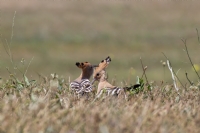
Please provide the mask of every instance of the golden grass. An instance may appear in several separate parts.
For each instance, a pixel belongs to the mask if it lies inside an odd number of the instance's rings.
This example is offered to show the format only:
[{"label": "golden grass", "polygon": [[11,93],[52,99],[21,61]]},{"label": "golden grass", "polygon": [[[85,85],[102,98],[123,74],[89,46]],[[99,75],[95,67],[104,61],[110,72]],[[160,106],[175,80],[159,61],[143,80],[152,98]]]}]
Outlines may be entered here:
[{"label": "golden grass", "polygon": [[[28,132],[32,133],[37,132],[43,132],[47,133],[58,132],[62,133],[66,132],[73,133],[104,133],[109,132],[122,133],[120,132],[127,133],[132,132],[137,133],[146,132],[150,133],[152,132],[167,133],[165,132],[175,133],[180,132],[185,133],[189,132],[198,133],[200,130],[200,116],[199,112],[200,108],[199,105],[200,95],[199,88],[194,86],[192,87],[187,87],[187,89],[181,88],[179,97],[172,85],[164,84],[154,84],[152,91],[147,91],[146,86],[144,91],[134,95],[130,95],[128,100],[112,97],[103,98],[93,101],[95,96],[92,92],[88,98],[84,97],[77,99],[68,88],[68,83],[59,85],[57,79],[51,79],[45,78],[45,80],[20,89],[14,88],[17,86],[11,83],[13,82],[2,83],[0,93],[1,100],[0,101],[0,128],[1,132]],[[62,87],[62,89],[58,89],[57,86]]]},{"label": "golden grass", "polygon": [[[122,133],[139,133],[143,132],[154,133],[186,133],[191,132],[196,133],[200,132],[200,110],[199,106],[200,94],[198,85],[190,87],[186,84],[185,71],[187,71],[190,79],[196,83],[197,78],[189,63],[186,54],[181,50],[185,47],[181,43],[180,38],[186,38],[191,58],[195,64],[199,65],[199,48],[195,28],[199,28],[200,19],[198,15],[199,5],[199,1],[174,1],[108,1],[2,1],[1,4],[0,29],[2,42],[0,42],[0,71],[1,75],[0,86],[0,132],[4,133],[9,132],[30,132],[51,133],[55,132],[82,133]],[[115,85],[121,85],[121,82],[127,82],[128,85],[135,83],[135,77],[142,74],[142,69],[139,60],[141,56],[145,66],[148,66],[146,74],[153,88],[150,92],[145,85],[145,91],[133,95],[129,95],[129,100],[110,98],[100,99],[93,101],[95,97],[95,93],[90,94],[89,99],[85,98],[77,99],[72,92],[69,91],[68,85],[63,84],[58,85],[58,81],[43,77],[37,74],[46,75],[56,72],[63,78],[66,79],[64,83],[68,84],[68,76],[72,80],[77,77],[80,73],[79,69],[73,64],[78,61],[88,61],[95,64],[108,55],[113,59],[107,70],[111,79],[115,80]],[[171,82],[171,76],[167,68],[162,65],[161,60],[165,61],[165,57],[160,52],[164,52],[169,58],[175,72],[180,68],[178,75],[187,89],[181,87],[179,97],[171,84],[162,82]],[[11,64],[3,46],[6,38],[9,41],[12,30],[12,20],[14,11],[17,11],[15,18],[14,36],[10,46],[14,61],[14,63],[20,71],[16,70]],[[6,69],[7,66],[11,73],[19,79],[23,78],[21,71],[24,72],[28,64],[32,57],[34,57],[27,74],[30,79],[37,79],[36,84],[32,83],[29,87],[23,82],[21,84],[12,77]],[[25,58],[25,64],[20,63],[22,58]],[[59,78],[59,83],[63,80]]]}]

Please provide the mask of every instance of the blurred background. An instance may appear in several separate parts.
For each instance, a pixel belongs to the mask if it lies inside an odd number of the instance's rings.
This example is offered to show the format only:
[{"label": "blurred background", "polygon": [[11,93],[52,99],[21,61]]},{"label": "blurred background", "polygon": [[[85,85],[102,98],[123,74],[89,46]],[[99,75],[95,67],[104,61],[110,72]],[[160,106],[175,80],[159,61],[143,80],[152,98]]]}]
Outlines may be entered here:
[{"label": "blurred background", "polygon": [[[193,81],[197,83],[198,79],[189,62],[186,52],[184,52],[184,45],[180,38],[186,38],[189,52],[193,62],[197,67],[200,63],[199,58],[200,45],[198,41],[196,28],[200,30],[200,15],[199,8],[200,2],[196,1],[143,1],[127,0],[123,1],[119,0],[103,1],[84,0],[76,1],[68,0],[64,1],[60,0],[52,0],[16,1],[0,1],[0,32],[1,36],[0,49],[0,75],[4,80],[10,75],[6,68],[20,76],[20,71],[24,72],[31,61],[27,74],[29,78],[38,79],[38,73],[43,75],[48,76],[52,73],[56,73],[60,76],[66,78],[74,79],[80,75],[80,69],[75,66],[75,62],[83,62],[87,61],[93,64],[97,64],[109,55],[113,59],[107,70],[109,74],[109,80],[115,78],[118,82],[125,81],[129,83],[135,83],[136,76],[141,76],[143,72],[140,61],[141,56],[144,66],[149,66],[146,73],[149,80],[159,82],[163,80],[167,82],[172,82],[170,73],[167,67],[162,64],[167,61],[161,52],[164,52],[171,62],[175,72],[178,72],[178,76],[183,82],[186,81],[185,72],[188,72],[188,76]],[[19,70],[15,70],[6,51],[6,48],[8,52],[8,44],[13,57],[13,63]]]}]

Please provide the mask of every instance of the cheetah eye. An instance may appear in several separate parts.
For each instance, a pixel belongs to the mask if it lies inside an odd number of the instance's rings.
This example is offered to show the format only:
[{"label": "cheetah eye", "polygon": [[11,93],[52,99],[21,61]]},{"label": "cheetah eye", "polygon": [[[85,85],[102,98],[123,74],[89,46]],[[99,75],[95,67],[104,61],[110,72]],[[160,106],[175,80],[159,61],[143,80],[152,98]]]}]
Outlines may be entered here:
[{"label": "cheetah eye", "polygon": [[96,76],[99,76],[101,74],[97,73]]},{"label": "cheetah eye", "polygon": [[104,60],[100,61],[103,62],[104,62]]}]

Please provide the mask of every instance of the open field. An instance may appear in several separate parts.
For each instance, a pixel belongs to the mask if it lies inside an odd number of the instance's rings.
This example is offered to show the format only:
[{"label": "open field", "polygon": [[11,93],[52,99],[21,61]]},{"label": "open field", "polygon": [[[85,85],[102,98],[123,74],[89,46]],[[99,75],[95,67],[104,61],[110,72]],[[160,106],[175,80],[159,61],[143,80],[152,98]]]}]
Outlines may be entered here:
[{"label": "open field", "polygon": [[[42,1],[37,0],[31,1],[27,0],[17,1],[0,1],[0,103],[0,132],[29,132],[52,133],[56,132],[79,133],[127,133],[131,132],[138,133],[148,132],[157,133],[187,133],[189,132],[196,133],[200,132],[199,84],[199,80],[192,67],[184,50],[185,48],[181,38],[187,39],[187,44],[190,56],[194,64],[200,65],[199,58],[200,42],[199,44],[196,28],[200,30],[200,23],[199,10],[200,1],[159,1],[105,0],[99,1],[89,0],[71,1],[66,0]],[[113,60],[107,69],[109,76],[109,81],[115,81],[115,84],[121,86],[125,84],[135,84],[137,76],[141,77],[143,73],[140,61],[141,56],[144,65],[148,67],[146,73],[152,89],[148,91],[147,86],[137,94],[130,95],[128,100],[112,98],[101,99],[94,101],[95,96],[95,92],[90,95],[89,99],[84,98],[76,99],[73,93],[68,90],[69,80],[72,80],[79,76],[80,70],[75,65],[76,62],[83,62],[87,61],[96,64],[109,55]],[[166,58],[163,56],[162,52],[166,54],[172,64],[174,70],[183,84],[178,83],[180,90],[180,97],[175,90],[171,76],[167,66],[163,67],[162,62],[166,62]],[[53,81],[49,76],[53,73],[59,74],[59,86],[57,80]],[[194,82],[194,86],[190,86],[188,81],[185,76],[185,72],[188,72],[190,80]],[[13,64],[7,52],[9,52],[9,48],[13,58]],[[26,78],[23,77],[25,72]]]},{"label": "open field", "polygon": [[[13,55],[14,61],[22,70],[23,68],[20,62],[23,57],[26,61],[27,65],[33,56],[34,58],[27,74],[37,79],[37,73],[48,75],[55,72],[63,76],[68,78],[69,76],[73,79],[78,76],[80,72],[74,64],[78,61],[88,61],[94,64],[97,63],[108,55],[113,58],[112,65],[108,68],[111,79],[116,76],[119,81],[126,80],[130,77],[130,68],[135,69],[131,76],[133,80],[138,76],[142,75],[142,71],[139,58],[142,57],[144,64],[148,66],[148,73],[150,80],[159,81],[163,80],[171,82],[171,78],[167,71],[164,76],[163,65],[159,62],[166,59],[161,52],[164,52],[170,59],[176,72],[180,68],[179,77],[185,81],[185,71],[187,71],[194,82],[198,82],[194,74],[188,61],[186,54],[183,50],[184,46],[179,38],[186,38],[191,56],[195,64],[199,64],[198,55],[200,46],[198,44],[197,37],[195,28],[199,28],[200,19],[198,12],[198,1],[192,1],[175,2],[165,1],[161,2],[157,1],[124,1],[126,2],[118,1],[45,1],[7,1],[5,2],[1,1],[0,29],[4,45],[6,38],[9,43],[11,37],[14,12],[16,11],[14,22],[13,37],[11,46],[11,51]],[[1,41],[1,49],[0,53],[1,59],[0,70],[1,76],[7,76],[8,73],[4,67],[12,67]]]}]

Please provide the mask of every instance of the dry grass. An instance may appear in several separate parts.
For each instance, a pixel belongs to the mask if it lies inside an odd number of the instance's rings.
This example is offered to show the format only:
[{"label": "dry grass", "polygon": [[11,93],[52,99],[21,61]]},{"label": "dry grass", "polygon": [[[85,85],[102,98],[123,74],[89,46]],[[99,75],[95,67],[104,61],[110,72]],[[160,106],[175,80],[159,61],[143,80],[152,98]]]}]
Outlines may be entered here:
[{"label": "dry grass", "polygon": [[[188,38],[188,48],[192,59],[195,64],[199,64],[199,52],[195,28],[199,28],[200,19],[198,15],[199,5],[199,1],[149,1],[50,1],[27,1],[0,1],[0,31],[2,42],[0,42],[0,71],[1,75],[0,84],[0,133],[18,133],[27,132],[52,133],[57,132],[66,133],[128,133],[132,132],[137,133],[177,133],[200,132],[200,109],[199,105],[200,97],[199,86],[188,86],[185,77],[185,71],[187,71],[191,80],[196,84],[197,78],[195,74],[192,70],[186,55],[182,50],[183,46],[180,38]],[[53,72],[57,72],[61,77],[74,79],[81,72],[73,65],[77,61],[88,61],[95,64],[108,55],[112,57],[112,63],[107,70],[111,79],[115,80],[115,84],[120,85],[122,81],[129,85],[135,83],[135,79],[136,75],[142,76],[142,71],[139,59],[141,56],[145,66],[149,66],[146,73],[151,84],[152,90],[145,86],[144,90],[136,94],[129,94],[129,99],[103,98],[93,101],[95,97],[95,92],[91,93],[89,97],[84,97],[77,99],[71,91],[69,91],[67,79],[63,82],[63,78],[53,79],[40,75],[48,75]],[[167,68],[162,65],[161,60],[165,61],[165,57],[160,53],[164,51],[172,63],[174,71],[181,69],[178,75],[186,88],[180,86],[180,97],[172,85],[164,82],[171,81],[171,76]],[[14,36],[10,46],[14,61],[14,66],[11,64],[3,46],[5,39],[9,40],[12,32],[12,20],[14,11],[18,11],[15,18]],[[37,79],[37,81],[25,79],[23,76],[28,64],[32,57],[35,57],[28,70],[27,76],[30,79]],[[22,58],[26,58],[24,62],[20,62]],[[9,72],[5,69],[9,67]],[[116,75],[116,79],[112,78]]]},{"label": "dry grass", "polygon": [[61,80],[44,78],[44,82],[41,78],[41,82],[32,84],[28,87],[22,87],[20,90],[13,79],[8,79],[11,81],[9,82],[1,84],[0,97],[1,97],[0,104],[0,125],[1,132],[13,132],[17,133],[26,132],[35,133],[33,132],[48,133],[58,132],[81,133],[108,133],[114,132],[117,133],[126,133],[130,132],[139,133],[144,132],[153,133],[157,132],[162,133],[175,133],[179,132],[184,133],[191,132],[196,133],[200,132],[200,109],[199,105],[200,95],[199,88],[194,86],[186,88],[188,89],[181,88],[179,97],[172,85],[159,84],[154,84],[152,91],[147,91],[147,88],[137,94],[129,95],[128,101],[122,99],[118,99],[114,97],[107,98],[103,98],[93,101],[94,97],[94,94],[90,94],[89,98],[83,97],[78,99],[68,90],[67,83],[64,86],[65,83],[58,85]]}]

